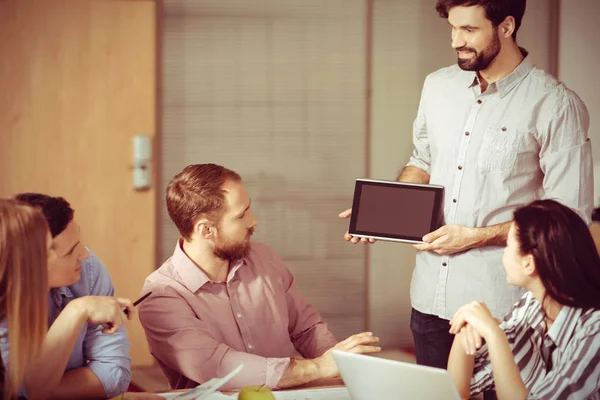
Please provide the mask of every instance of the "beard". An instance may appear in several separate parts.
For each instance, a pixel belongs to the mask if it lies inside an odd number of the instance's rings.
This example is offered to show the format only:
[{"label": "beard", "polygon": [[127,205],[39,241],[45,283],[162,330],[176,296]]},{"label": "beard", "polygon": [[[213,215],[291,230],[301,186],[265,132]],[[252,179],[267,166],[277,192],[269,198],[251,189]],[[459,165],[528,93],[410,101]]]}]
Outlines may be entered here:
[{"label": "beard", "polygon": [[486,48],[479,52],[472,48],[464,47],[457,48],[456,51],[470,52],[476,55],[472,58],[465,59],[459,57],[457,62],[459,67],[463,70],[468,71],[475,71],[475,72],[487,69],[492,62],[497,56],[501,49],[500,39],[498,38],[497,27],[493,33],[491,41]]},{"label": "beard", "polygon": [[236,243],[226,239],[221,242],[216,243],[213,252],[215,256],[221,259],[225,260],[232,261],[244,258],[249,254],[250,248],[250,238],[254,232],[254,228],[250,228],[245,239],[241,241]]}]

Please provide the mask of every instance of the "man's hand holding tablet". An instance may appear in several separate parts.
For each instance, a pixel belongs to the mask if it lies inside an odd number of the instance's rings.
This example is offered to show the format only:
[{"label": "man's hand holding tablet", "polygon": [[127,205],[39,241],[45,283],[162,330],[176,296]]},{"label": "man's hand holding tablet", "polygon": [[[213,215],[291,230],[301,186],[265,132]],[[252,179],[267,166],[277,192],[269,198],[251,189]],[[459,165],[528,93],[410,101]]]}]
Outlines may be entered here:
[{"label": "man's hand holding tablet", "polygon": [[412,243],[423,243],[423,237],[438,228],[443,198],[443,187],[436,185],[406,183],[402,182],[360,179],[356,179],[352,208],[339,214],[340,218],[350,218],[349,230],[343,238],[354,243],[373,243],[376,239]]}]

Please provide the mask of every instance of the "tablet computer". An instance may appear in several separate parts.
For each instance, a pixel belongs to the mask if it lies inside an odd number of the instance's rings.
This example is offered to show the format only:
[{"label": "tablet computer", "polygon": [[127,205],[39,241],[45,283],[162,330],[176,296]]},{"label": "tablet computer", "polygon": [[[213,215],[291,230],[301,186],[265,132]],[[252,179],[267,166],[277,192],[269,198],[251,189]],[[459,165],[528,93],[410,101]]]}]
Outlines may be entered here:
[{"label": "tablet computer", "polygon": [[422,243],[422,237],[426,234],[437,229],[440,224],[440,214],[442,206],[444,187],[439,185],[405,183],[393,181],[362,179],[357,179],[355,186],[349,232],[353,236],[412,243]]}]

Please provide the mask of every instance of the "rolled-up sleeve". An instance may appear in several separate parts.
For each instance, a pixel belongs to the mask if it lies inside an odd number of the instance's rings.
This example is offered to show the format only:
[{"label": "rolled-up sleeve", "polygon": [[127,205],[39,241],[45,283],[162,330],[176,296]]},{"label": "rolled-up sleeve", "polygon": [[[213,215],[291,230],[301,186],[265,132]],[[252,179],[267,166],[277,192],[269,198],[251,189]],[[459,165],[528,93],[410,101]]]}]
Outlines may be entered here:
[{"label": "rolled-up sleeve", "polygon": [[185,299],[173,289],[168,287],[152,287],[153,295],[140,305],[140,318],[152,354],[165,365],[193,381],[202,383],[211,379],[225,376],[240,364],[244,364],[244,368],[221,388],[221,390],[237,390],[247,385],[263,385],[270,388],[275,388],[289,366],[290,358],[269,358],[234,350],[214,337],[206,323],[195,314]]},{"label": "rolled-up sleeve", "polygon": [[544,133],[540,148],[540,166],[544,175],[543,184],[546,198],[557,200],[576,211],[590,225],[593,207],[593,167],[591,141],[588,137],[589,121],[589,114],[584,104],[578,96],[572,92],[567,91],[565,100],[558,104],[551,116]]},{"label": "rolled-up sleeve", "polygon": [[[106,396],[110,398],[127,391],[131,380],[131,375],[130,371],[131,361],[129,354],[130,345],[125,328],[120,328],[114,335],[102,334],[102,326],[94,325],[89,325],[83,343],[84,356],[88,362],[88,366],[100,380],[103,386]],[[102,262],[94,253],[90,252],[91,256],[89,261],[94,264],[93,271],[98,275],[90,283],[90,294],[100,296],[114,296],[114,288],[111,278]]]},{"label": "rolled-up sleeve", "polygon": [[426,79],[422,90],[421,97],[418,109],[417,116],[414,121],[413,126],[413,143],[414,147],[412,155],[406,166],[412,166],[420,169],[430,174],[431,172],[431,154],[425,114],[424,109],[426,102],[426,89],[428,80]]}]

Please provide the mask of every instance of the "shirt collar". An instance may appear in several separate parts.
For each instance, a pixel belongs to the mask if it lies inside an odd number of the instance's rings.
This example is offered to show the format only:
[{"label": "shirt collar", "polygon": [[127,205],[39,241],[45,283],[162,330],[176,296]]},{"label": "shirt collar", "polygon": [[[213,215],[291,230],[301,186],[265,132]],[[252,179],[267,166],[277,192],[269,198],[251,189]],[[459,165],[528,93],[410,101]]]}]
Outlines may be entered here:
[{"label": "shirt collar", "polygon": [[478,85],[479,85],[479,79],[477,73],[475,73],[471,71],[464,71],[465,81],[465,83],[469,89],[470,89]]},{"label": "shirt collar", "polygon": [[[50,295],[56,305],[60,308],[62,308],[64,304],[68,303],[74,296],[73,292],[70,290],[68,286],[63,286],[65,287],[54,288],[50,290]],[[65,299],[70,299],[66,301]]]},{"label": "shirt collar", "polygon": [[[566,346],[573,334],[576,326],[582,314],[582,309],[563,306],[547,333],[545,337],[550,340],[558,347]],[[537,333],[540,338],[544,338],[545,324],[545,319],[541,305],[535,298],[532,298],[533,303],[531,311],[527,318],[528,325]]]},{"label": "shirt collar", "polygon": [[547,333],[547,337],[552,340],[557,347],[565,348],[572,337],[583,310],[580,308],[574,308],[566,306],[563,306]]},{"label": "shirt collar", "polygon": [[527,314],[526,321],[529,327],[535,331],[537,336],[541,339],[543,337],[545,328],[544,325],[544,315],[542,311],[541,306],[537,299],[531,294],[531,308]]},{"label": "shirt collar", "polygon": [[[181,279],[181,283],[189,290],[194,293],[211,280],[207,274],[192,261],[182,249],[182,240],[178,240],[171,261],[175,268]],[[226,282],[229,282],[235,275],[235,274],[242,264],[246,263],[246,259],[242,259],[234,262],[233,266],[229,271]]]},{"label": "shirt collar", "polygon": [[[519,48],[524,58],[522,61],[511,73],[500,80],[500,81],[490,84],[490,86],[494,86],[499,95],[503,97],[508,94],[511,90],[529,74],[533,67],[533,63],[527,50],[521,47]],[[465,81],[469,88],[479,84],[478,73],[469,71],[465,75]]]},{"label": "shirt collar", "polygon": [[533,67],[533,63],[527,52],[524,48],[520,48],[522,55],[523,53],[524,58],[520,64],[508,75],[496,83],[496,87],[501,97],[503,97],[508,94],[511,90],[527,76]]}]

